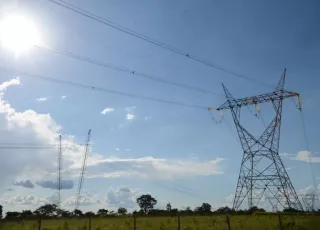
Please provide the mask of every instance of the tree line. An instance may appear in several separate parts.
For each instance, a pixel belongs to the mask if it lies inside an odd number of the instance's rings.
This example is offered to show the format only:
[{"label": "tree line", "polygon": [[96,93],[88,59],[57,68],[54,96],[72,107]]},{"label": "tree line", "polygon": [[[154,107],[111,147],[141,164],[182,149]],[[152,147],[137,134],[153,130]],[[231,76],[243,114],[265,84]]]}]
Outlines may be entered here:
[{"label": "tree line", "polygon": [[[207,203],[203,203],[201,206],[197,207],[193,210],[189,207],[187,207],[183,210],[175,208],[174,209],[170,203],[166,204],[166,209],[155,209],[156,203],[157,205],[157,200],[149,194],[145,194],[140,196],[136,201],[140,208],[140,211],[135,211],[131,214],[141,216],[145,215],[156,216],[161,216],[184,215],[204,215],[239,214],[239,215],[252,214],[256,212],[266,212],[263,208],[253,207],[248,210],[238,210],[236,211],[228,207],[221,207],[214,211],[212,211],[212,206]],[[10,211],[6,213],[5,219],[29,219],[41,217],[47,217],[45,218],[56,217],[99,217],[116,216],[129,214],[126,208],[120,207],[115,211],[110,211],[106,209],[100,209],[95,213],[91,211],[85,212],[85,213],[78,209],[71,212],[63,209],[59,209],[56,204],[45,204],[34,211],[28,210],[24,210],[20,212],[14,211]],[[293,209],[285,209],[284,212],[302,212],[297,210]],[[0,204],[0,218],[3,219],[3,208]]]}]

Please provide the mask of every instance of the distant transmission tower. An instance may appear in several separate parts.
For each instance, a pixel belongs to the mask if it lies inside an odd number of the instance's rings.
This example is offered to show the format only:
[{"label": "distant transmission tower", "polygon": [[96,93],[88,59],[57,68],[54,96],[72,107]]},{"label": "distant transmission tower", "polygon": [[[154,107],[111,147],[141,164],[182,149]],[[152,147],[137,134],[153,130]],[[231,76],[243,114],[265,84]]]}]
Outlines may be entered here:
[{"label": "distant transmission tower", "polygon": [[57,190],[58,190],[57,205],[58,209],[60,209],[61,205],[61,176],[62,160],[62,147],[61,145],[62,137],[60,134],[59,139],[59,143],[58,160],[58,173]]},{"label": "distant transmission tower", "polygon": [[276,212],[279,211],[278,208],[278,202],[276,198],[270,196],[266,196],[266,198],[269,202],[270,206],[271,204],[272,212]]},{"label": "distant transmission tower", "polygon": [[78,209],[79,207],[81,196],[81,192],[83,185],[85,169],[86,169],[86,164],[88,152],[89,146],[90,145],[91,129],[89,129],[88,135],[85,147],[85,151],[83,160],[82,165],[80,176],[79,182],[77,195],[76,198],[76,204],[75,209]]},{"label": "distant transmission tower", "polygon": [[305,206],[305,210],[308,211],[314,211],[315,209],[315,205],[318,200],[318,195],[314,193],[309,193],[311,194],[306,194],[301,196],[302,198],[302,200]]},{"label": "distant transmission tower", "polygon": [[[236,99],[232,96],[224,85],[223,86],[227,101],[216,110],[220,111],[230,109],[243,150],[243,157],[233,204],[233,208],[237,210],[247,197],[249,208],[258,205],[266,190],[276,199],[278,206],[285,208],[291,208],[304,210],[279,155],[279,151],[280,131],[283,100],[292,97],[298,97],[299,107],[301,110],[299,94],[295,92],[291,92],[284,89],[286,70],[285,70],[276,88],[273,92],[240,99]],[[271,102],[275,112],[275,117],[267,127],[260,137],[256,138],[243,127],[240,122],[240,112],[241,108],[250,105],[256,105]]]}]

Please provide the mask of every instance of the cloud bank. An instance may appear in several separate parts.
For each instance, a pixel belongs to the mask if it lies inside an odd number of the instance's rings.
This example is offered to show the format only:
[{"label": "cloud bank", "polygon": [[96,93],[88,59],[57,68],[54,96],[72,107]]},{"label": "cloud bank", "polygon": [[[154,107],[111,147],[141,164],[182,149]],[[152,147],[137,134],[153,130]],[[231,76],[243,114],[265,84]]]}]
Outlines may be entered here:
[{"label": "cloud bank", "polygon": [[24,187],[27,188],[33,188],[35,187],[33,183],[29,180],[23,180],[21,181],[17,181],[13,183],[13,185],[18,186]]},{"label": "cloud bank", "polygon": [[[203,161],[195,158],[175,159],[158,158],[150,156],[135,158],[130,158],[108,157],[91,151],[87,160],[87,166],[86,178],[131,177],[137,179],[145,178],[150,179],[173,180],[177,178],[188,178],[194,176],[201,176],[218,175],[223,173],[221,166],[223,159],[219,158]],[[32,143],[38,146],[58,146],[62,127],[56,123],[50,114],[40,114],[33,110],[17,111],[4,99],[5,93],[8,88],[20,84],[20,80],[17,78],[0,84],[0,134],[10,140],[20,140],[24,143]],[[32,188],[32,181],[37,181],[38,186],[51,189],[56,189],[57,168],[56,161],[56,148],[50,149],[34,149],[31,151],[10,150],[10,154],[0,162],[0,173],[5,178],[12,178],[13,181],[18,181],[17,185]],[[81,169],[83,150],[83,146],[76,142],[73,136],[63,135],[62,146],[67,146],[64,150],[63,170],[64,180],[63,189],[70,189],[74,186],[71,181],[78,177]],[[128,113],[133,111],[135,107],[129,107],[125,109]]]},{"label": "cloud bank", "polygon": [[[47,188],[57,190],[58,186],[58,182],[56,181],[47,180],[43,180],[41,181],[37,181],[36,184],[44,188]],[[72,189],[74,186],[74,184],[72,180],[61,180],[60,185],[61,186],[60,189]]]}]

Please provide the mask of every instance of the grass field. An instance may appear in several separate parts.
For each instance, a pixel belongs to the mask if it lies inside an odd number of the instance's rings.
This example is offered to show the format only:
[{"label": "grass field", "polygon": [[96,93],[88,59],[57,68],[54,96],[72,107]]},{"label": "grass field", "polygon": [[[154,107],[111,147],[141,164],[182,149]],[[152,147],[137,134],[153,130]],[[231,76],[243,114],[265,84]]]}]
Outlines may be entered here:
[{"label": "grass field", "polygon": [[[280,229],[285,230],[320,230],[320,216],[307,216],[285,215],[281,216],[282,229],[280,226],[278,216],[274,215],[255,215],[251,216],[230,216],[230,228],[233,230],[245,229],[246,230],[276,230]],[[180,230],[228,230],[228,225],[226,220],[226,216],[198,216],[194,217],[180,217]],[[178,230],[178,217],[138,217],[136,220],[136,230],[151,230],[155,229],[160,230]],[[118,217],[114,218],[91,218],[91,230],[134,230],[134,221],[132,217]],[[72,219],[42,220],[41,223],[41,230],[89,230],[89,219],[81,218],[83,219]],[[0,222],[0,230],[38,230],[38,221],[21,221],[20,223],[12,221]]]}]

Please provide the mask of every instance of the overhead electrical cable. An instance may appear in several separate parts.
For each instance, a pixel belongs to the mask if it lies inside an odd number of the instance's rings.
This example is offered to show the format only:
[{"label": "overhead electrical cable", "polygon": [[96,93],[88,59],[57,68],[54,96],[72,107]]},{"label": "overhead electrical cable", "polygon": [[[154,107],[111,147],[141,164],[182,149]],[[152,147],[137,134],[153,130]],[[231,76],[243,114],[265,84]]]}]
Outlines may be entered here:
[{"label": "overhead electrical cable", "polygon": [[61,0],[48,0],[48,1],[72,11],[85,17],[91,19],[122,32],[130,35],[162,48],[192,60],[210,67],[214,68],[232,75],[236,77],[240,78],[262,85],[266,87],[274,87],[258,80],[244,75],[222,66],[211,62],[174,47],[167,44],[151,38],[147,36],[135,31],[128,28],[115,23],[111,21],[100,16],[94,14],[81,8]]},{"label": "overhead electrical cable", "polygon": [[29,149],[34,150],[39,149],[37,150],[46,149],[56,149],[59,147],[41,147],[37,146],[39,147],[35,146],[0,146],[0,149],[11,150],[23,149],[25,150]]},{"label": "overhead electrical cable", "polygon": [[306,124],[303,112],[304,111],[300,110],[300,114],[302,125],[304,137],[305,141],[306,149],[308,153],[308,161],[310,169],[311,174],[312,176],[313,184],[315,191],[315,192],[317,196],[320,195],[320,193],[317,188],[317,184],[313,167],[312,162],[311,156],[311,152],[309,144],[308,136],[307,133]]},{"label": "overhead electrical cable", "polygon": [[54,53],[78,60],[87,62],[96,65],[122,72],[132,75],[150,80],[159,82],[172,85],[178,87],[183,88],[189,90],[197,91],[202,93],[211,94],[217,96],[224,97],[224,95],[201,88],[180,83],[170,80],[163,78],[157,77],[130,69],[129,69],[125,67],[118,66],[108,63],[97,60],[77,54],[63,50],[59,49],[52,48],[44,46],[34,46],[37,48]]},{"label": "overhead electrical cable", "polygon": [[146,100],[159,102],[173,105],[192,108],[199,109],[203,109],[207,110],[207,107],[205,106],[194,105],[181,102],[167,100],[153,97],[146,96],[135,94],[119,91],[105,88],[96,86],[92,86],[75,82],[58,79],[49,77],[45,77],[40,75],[31,74],[23,71],[19,71],[14,69],[0,66],[1,70],[14,73],[18,75],[23,75],[29,77],[35,78],[35,79],[47,81],[71,86],[89,90],[97,91],[105,93],[119,95],[134,98]]}]

